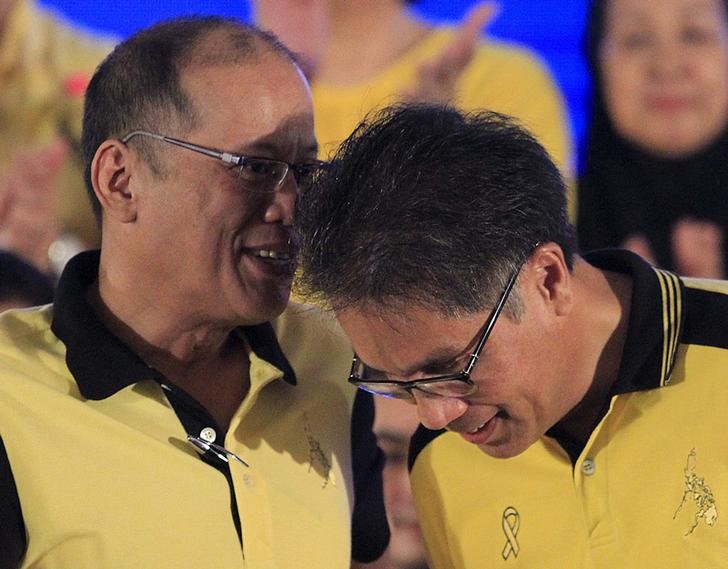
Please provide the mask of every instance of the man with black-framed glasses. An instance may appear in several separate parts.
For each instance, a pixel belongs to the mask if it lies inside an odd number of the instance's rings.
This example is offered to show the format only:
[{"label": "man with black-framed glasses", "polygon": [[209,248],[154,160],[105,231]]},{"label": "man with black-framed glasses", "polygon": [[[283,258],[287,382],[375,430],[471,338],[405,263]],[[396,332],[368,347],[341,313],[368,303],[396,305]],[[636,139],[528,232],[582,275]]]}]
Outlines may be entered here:
[{"label": "man with black-framed glasses", "polygon": [[689,280],[653,267],[632,253],[616,250],[577,254],[573,229],[567,219],[564,183],[546,151],[511,118],[488,112],[466,114],[452,108],[411,104],[391,107],[361,123],[301,201],[296,216],[302,239],[303,285],[331,306],[355,350],[348,381],[366,391],[412,404],[422,424],[412,439],[409,458],[411,483],[432,569],[466,569],[474,567],[619,568],[723,566],[728,555],[727,534],[720,521],[726,503],[719,490],[728,487],[728,446],[721,435],[728,427],[727,415],[717,410],[728,406],[728,282]]},{"label": "man with black-framed glasses", "polygon": [[236,21],[215,17],[191,17],[159,23],[121,43],[96,71],[86,93],[83,135],[87,188],[101,223],[102,248],[73,258],[62,273],[53,305],[0,315],[0,569],[37,568],[78,569],[283,568],[339,569],[380,558],[389,540],[381,487],[381,455],[372,433],[372,396],[337,380],[350,369],[350,347],[332,319],[309,307],[287,304],[299,246],[292,225],[297,200],[326,165],[318,161],[310,90],[292,54],[271,35]]}]

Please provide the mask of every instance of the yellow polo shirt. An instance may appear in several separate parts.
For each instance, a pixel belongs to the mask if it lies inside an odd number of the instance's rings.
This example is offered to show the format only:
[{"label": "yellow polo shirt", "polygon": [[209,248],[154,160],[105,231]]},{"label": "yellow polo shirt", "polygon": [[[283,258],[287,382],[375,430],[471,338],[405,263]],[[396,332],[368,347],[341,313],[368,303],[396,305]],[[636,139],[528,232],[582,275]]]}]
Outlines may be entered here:
[{"label": "yellow polo shirt", "polygon": [[[363,562],[377,558],[387,545],[388,536],[381,494],[381,456],[371,432],[373,413],[371,398],[360,396],[345,380],[351,360],[351,349],[331,320],[310,307],[292,306],[274,322],[238,330],[250,347],[250,390],[225,433],[199,403],[147,365],[105,329],[85,300],[85,291],[98,273],[98,253],[92,251],[72,259],[62,277],[55,306],[6,312],[0,319],[0,452],[0,545],[23,561],[10,567],[57,569],[299,568],[348,568],[352,555]],[[187,435],[219,445],[248,464],[244,464],[223,452],[197,452]]]},{"label": "yellow polo shirt", "polygon": [[619,374],[607,411],[583,448],[575,448],[559,436],[558,426],[521,455],[508,459],[493,459],[455,433],[419,430],[412,442],[411,474],[416,503],[433,569],[506,567],[569,569],[728,568],[728,413],[728,282],[681,279],[671,273],[654,269],[632,254],[617,251],[587,255],[587,260],[600,268],[630,274],[634,285],[628,334]]}]

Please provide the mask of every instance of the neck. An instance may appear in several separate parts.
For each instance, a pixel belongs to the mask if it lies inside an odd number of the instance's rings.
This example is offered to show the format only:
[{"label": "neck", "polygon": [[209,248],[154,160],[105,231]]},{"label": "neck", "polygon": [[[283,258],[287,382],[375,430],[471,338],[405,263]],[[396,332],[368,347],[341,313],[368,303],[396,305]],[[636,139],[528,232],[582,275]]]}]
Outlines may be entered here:
[{"label": "neck", "polygon": [[617,380],[627,333],[632,289],[631,279],[625,275],[602,271],[591,266],[581,259],[576,260],[574,273],[581,290],[581,299],[575,308],[574,321],[581,323],[574,332],[578,335],[569,365],[574,371],[572,377],[586,386],[582,400],[559,421],[557,428],[568,436],[584,445],[606,410],[609,403],[611,390]]},{"label": "neck", "polygon": [[[100,267],[98,287],[89,289],[88,298],[105,326],[145,362],[198,401],[210,414],[219,426],[226,430],[249,389],[249,358],[243,339],[233,332],[234,326],[200,321],[195,315],[183,311],[165,310],[165,306],[145,302],[142,294],[136,301],[129,301],[129,291],[140,290],[132,286],[121,287]],[[164,295],[157,293],[154,299],[162,299]]]},{"label": "neck", "polygon": [[106,326],[148,364],[163,372],[171,367],[194,366],[220,357],[224,353],[231,333],[237,326],[231,322],[214,322],[195,311],[195,304],[185,301],[177,291],[163,292],[158,283],[154,284],[154,294],[145,293],[151,289],[145,281],[145,277],[132,267],[108,263],[102,249],[97,287],[90,289],[89,300]]},{"label": "neck", "polygon": [[428,33],[429,28],[416,20],[408,13],[401,0],[373,0],[369,3],[349,0],[340,0],[332,3],[330,10],[330,33],[329,42],[317,75],[317,80],[324,84],[337,85],[351,85],[366,81],[381,71],[421,40]]}]

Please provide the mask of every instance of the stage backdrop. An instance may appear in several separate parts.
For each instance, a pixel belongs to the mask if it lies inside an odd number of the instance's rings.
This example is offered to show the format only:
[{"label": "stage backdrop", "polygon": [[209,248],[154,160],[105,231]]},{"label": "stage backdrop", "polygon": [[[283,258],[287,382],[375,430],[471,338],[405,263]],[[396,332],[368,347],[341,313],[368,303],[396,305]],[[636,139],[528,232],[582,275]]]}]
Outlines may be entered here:
[{"label": "stage backdrop", "polygon": [[[569,108],[572,131],[579,140],[584,132],[585,100],[587,81],[580,45],[585,19],[586,0],[499,0],[500,14],[485,32],[495,37],[528,45],[540,53],[560,84]],[[159,19],[185,14],[215,13],[249,19],[250,11],[247,0],[42,0],[43,4],[53,8],[69,19],[93,30],[110,33],[123,37]],[[475,1],[471,0],[421,0],[414,3],[414,9],[424,19],[435,21],[458,21]]]}]

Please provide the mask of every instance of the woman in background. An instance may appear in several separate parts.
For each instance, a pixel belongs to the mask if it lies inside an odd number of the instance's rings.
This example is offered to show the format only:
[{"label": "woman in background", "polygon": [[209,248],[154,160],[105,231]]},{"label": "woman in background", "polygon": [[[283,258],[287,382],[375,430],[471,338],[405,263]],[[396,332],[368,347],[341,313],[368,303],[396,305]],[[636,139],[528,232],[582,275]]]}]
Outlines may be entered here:
[{"label": "woman in background", "polygon": [[591,115],[586,144],[585,171],[580,181],[577,229],[582,250],[618,246],[629,248],[655,264],[686,275],[713,278],[725,278],[728,265],[728,1],[724,0],[595,0],[590,3],[586,43],[587,56],[593,81]]}]

